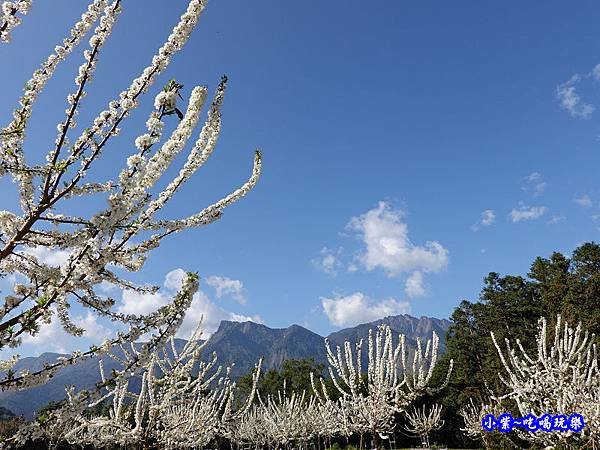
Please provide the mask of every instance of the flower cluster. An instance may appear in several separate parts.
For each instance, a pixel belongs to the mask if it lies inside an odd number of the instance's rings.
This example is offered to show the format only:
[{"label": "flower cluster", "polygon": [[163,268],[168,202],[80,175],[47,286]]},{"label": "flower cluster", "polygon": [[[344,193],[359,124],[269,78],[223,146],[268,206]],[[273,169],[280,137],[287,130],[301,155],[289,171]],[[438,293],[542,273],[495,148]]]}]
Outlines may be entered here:
[{"label": "flower cluster", "polygon": [[[171,336],[175,334],[181,325],[185,312],[189,307],[198,288],[198,281],[194,274],[188,274],[188,278],[184,282],[181,290],[171,303],[160,308],[152,314],[139,318],[132,316],[117,315],[117,319],[131,324],[127,333],[119,332],[114,338],[105,340],[101,347],[92,346],[87,352],[75,351],[70,356],[58,358],[56,362],[45,364],[43,368],[33,372],[21,372],[9,379],[10,383],[4,382],[9,388],[23,390],[45,383],[53,377],[55,373],[66,366],[75,364],[95,356],[100,356],[109,352],[113,347],[137,341],[141,336],[154,331],[162,327],[138,353],[138,358],[131,360],[124,374],[145,362],[152,350],[165,342]],[[15,364],[17,360],[14,356],[11,360],[3,362],[7,367]]]},{"label": "flower cluster", "polygon": [[[105,343],[106,355],[119,363],[122,368],[110,377],[105,373],[103,359],[99,361],[101,381],[93,393],[85,391],[77,392],[71,387],[67,387],[67,402],[52,412],[43,423],[35,422],[23,427],[9,442],[15,445],[24,445],[40,439],[54,444],[91,445],[97,448],[106,448],[116,445],[158,445],[162,448],[196,448],[207,444],[217,436],[232,434],[228,431],[235,429],[241,417],[246,415],[254,398],[262,361],[258,361],[255,368],[251,393],[235,410],[236,387],[230,378],[230,368],[216,367],[217,357],[216,353],[207,359],[201,359],[202,352],[208,342],[199,340],[202,334],[200,324],[183,347],[175,341],[174,335],[181,324],[179,320],[169,331],[165,330],[146,344]],[[84,413],[99,404],[109,405],[108,414],[97,416]],[[188,287],[198,281],[188,278]]]},{"label": "flower cluster", "polygon": [[174,109],[175,107],[177,97],[175,92],[169,90],[160,92],[156,97],[154,105],[157,110],[162,108],[169,109]]},{"label": "flower cluster", "polygon": [[30,8],[33,0],[20,0],[18,1],[4,1],[1,6],[0,17],[0,42],[5,43],[10,42],[11,36],[10,31],[21,23],[21,19],[17,14],[26,15]]},{"label": "flower cluster", "polygon": [[25,85],[24,92],[19,101],[20,107],[14,110],[12,121],[0,131],[0,177],[8,171],[20,187],[21,206],[25,209],[30,210],[34,193],[33,180],[33,174],[38,172],[35,169],[26,165],[22,149],[27,125],[32,112],[33,105],[41,92],[54,73],[58,65],[70,55],[100,16],[107,3],[106,0],[94,0],[69,32],[69,36],[63,40],[62,45],[56,47],[54,52],[50,54]]},{"label": "flower cluster", "polygon": [[506,339],[507,358],[503,353],[492,332],[492,338],[508,377],[499,377],[509,389],[509,393],[503,397],[515,400],[521,416],[547,414],[554,415],[578,413],[584,416],[587,426],[579,433],[532,433],[516,430],[520,437],[530,442],[546,445],[556,445],[568,442],[588,443],[600,441],[600,372],[594,334],[582,333],[581,322],[576,329],[570,328],[566,322],[563,329],[560,314],[556,321],[553,344],[549,351],[547,347],[547,324],[545,318],[540,318],[538,326],[537,347],[537,357],[531,358],[517,339],[517,345],[521,353],[520,357]]}]

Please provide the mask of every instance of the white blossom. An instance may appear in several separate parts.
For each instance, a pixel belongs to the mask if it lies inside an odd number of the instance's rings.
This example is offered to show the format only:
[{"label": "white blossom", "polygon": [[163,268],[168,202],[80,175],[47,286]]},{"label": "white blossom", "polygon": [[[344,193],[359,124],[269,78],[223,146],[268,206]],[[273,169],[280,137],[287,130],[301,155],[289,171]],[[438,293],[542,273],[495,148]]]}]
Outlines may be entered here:
[{"label": "white blossom", "polygon": [[[118,98],[108,103],[108,109],[102,110],[69,146],[68,133],[75,125],[79,107],[97,64],[101,48],[111,34],[122,6],[120,1],[93,0],[67,36],[28,81],[12,120],[0,133],[0,176],[10,175],[18,183],[21,211],[0,211],[0,274],[12,274],[21,277],[14,293],[5,297],[0,305],[0,347],[19,347],[23,333],[34,334],[56,314],[66,332],[79,336],[85,331],[72,322],[70,310],[73,303],[78,302],[101,316],[129,327],[128,331],[86,351],[77,352],[38,371],[0,380],[1,389],[24,389],[46,381],[65,365],[108,352],[112,346],[135,340],[156,329],[159,342],[173,333],[189,304],[193,282],[166,307],[149,316],[125,315],[114,310],[114,301],[95,291],[98,285],[105,282],[124,289],[151,292],[151,288],[136,285],[117,275],[113,268],[137,271],[142,268],[151,250],[158,247],[162,239],[176,231],[209,223],[220,218],[225,208],[241,198],[257,183],[261,168],[260,156],[256,156],[252,176],[242,187],[186,220],[166,219],[155,221],[153,216],[198,169],[212,152],[220,127],[220,108],[225,82],[220,83],[206,122],[181,172],[166,184],[167,188],[153,196],[153,188],[188,142],[201,116],[208,88],[199,86],[192,89],[187,108],[171,135],[160,144],[165,119],[176,120],[180,113],[176,103],[184,87],[171,80],[159,96],[158,108],[151,112],[146,124],[148,130],[136,139],[132,154],[126,157],[117,180],[87,182],[86,178],[102,154],[103,149],[138,102],[138,97],[149,90],[156,78],[168,65],[174,53],[182,49],[206,4],[206,0],[190,0],[187,9],[151,62]],[[34,103],[61,61],[68,57],[95,24],[77,74],[75,90],[67,95],[66,118],[58,123],[55,143],[42,166],[27,165],[23,148],[28,122]],[[88,216],[69,215],[68,198],[92,195],[105,197],[109,205]],[[41,249],[66,255],[61,263],[52,263],[43,259]],[[6,2],[3,14],[13,15],[13,6],[18,3],[18,12],[26,12],[25,2]],[[149,349],[141,353],[135,364],[142,364],[150,353]]]},{"label": "white blossom", "polygon": [[[428,388],[436,361],[439,339],[434,331],[432,340],[428,340],[424,353],[418,338],[412,366],[408,367],[406,358],[405,335],[399,335],[397,346],[394,342],[391,327],[382,324],[373,337],[373,331],[369,329],[367,358],[366,377],[363,377],[363,340],[353,346],[346,340],[343,349],[338,346],[334,352],[326,339],[326,348],[329,365],[329,374],[336,388],[342,395],[339,401],[339,411],[337,415],[341,432],[347,436],[353,433],[363,434],[368,433],[375,439],[387,439],[395,426],[395,414],[404,412],[413,401],[424,394],[437,392],[447,385],[454,364],[451,359],[445,382],[437,388]],[[319,394],[323,406],[328,403],[327,397]]]},{"label": "white blossom", "polygon": [[442,427],[445,421],[441,419],[442,406],[438,404],[434,404],[427,412],[427,405],[423,405],[422,411],[415,408],[411,411],[406,413],[409,424],[406,428],[408,432],[419,437],[424,448],[430,448],[429,435],[430,433]]},{"label": "white blossom", "polygon": [[6,43],[10,42],[11,36],[10,32],[21,23],[21,19],[17,14],[25,15],[27,14],[32,4],[32,0],[21,0],[17,1],[4,1],[2,4],[0,14],[0,43]]},{"label": "white blossom", "polygon": [[575,330],[566,323],[562,326],[561,316],[557,315],[552,347],[548,351],[547,344],[547,327],[546,318],[542,317],[538,322],[537,355],[529,356],[518,339],[516,342],[519,354],[512,348],[508,339],[505,340],[507,355],[502,351],[492,332],[491,336],[507,376],[498,375],[510,392],[497,399],[501,400],[508,398],[515,400],[519,411],[522,417],[531,414],[539,418],[542,414],[556,415],[561,414],[568,416],[574,413],[581,414],[585,419],[585,427],[579,433],[557,431],[536,433],[520,430],[515,430],[520,438],[535,444],[549,446],[582,444],[587,445],[600,443],[600,373],[594,334],[582,333],[581,322]]}]

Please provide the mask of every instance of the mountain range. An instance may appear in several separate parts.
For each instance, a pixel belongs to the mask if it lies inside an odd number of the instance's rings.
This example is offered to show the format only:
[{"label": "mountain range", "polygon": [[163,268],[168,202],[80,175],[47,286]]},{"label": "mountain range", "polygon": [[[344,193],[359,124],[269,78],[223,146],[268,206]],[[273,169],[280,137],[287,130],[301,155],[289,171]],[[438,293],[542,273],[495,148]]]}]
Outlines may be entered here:
[{"label": "mountain range", "polygon": [[[327,364],[326,352],[323,337],[299,325],[293,325],[284,329],[275,329],[252,322],[242,322],[222,321],[217,331],[211,335],[207,343],[204,354],[207,358],[213,352],[217,352],[219,364],[225,367],[234,364],[231,373],[234,379],[252,370],[259,358],[263,357],[263,371],[279,368],[284,360],[291,359],[314,358],[319,363]],[[89,388],[99,381],[98,358],[92,358],[78,364],[64,368],[59,372],[46,384],[22,391],[12,392],[0,392],[0,408],[5,408],[28,419],[33,418],[37,410],[52,401],[59,401],[65,397],[65,385],[73,385],[77,389]],[[445,335],[450,324],[448,320],[425,317],[417,318],[405,314],[386,318],[337,331],[327,337],[333,348],[346,340],[354,342],[367,337],[369,329],[374,329],[381,324],[389,325],[395,334],[405,334],[410,358],[416,345],[417,338],[424,342],[431,337],[434,330],[440,338],[439,354],[445,351]],[[54,362],[62,354],[52,353],[44,353],[37,357],[28,357],[20,359],[13,369],[18,373],[23,370],[35,371],[42,368],[44,364]],[[113,368],[117,369],[119,365],[114,360],[103,357],[106,374]],[[176,347],[182,347],[186,341],[177,340]]]}]

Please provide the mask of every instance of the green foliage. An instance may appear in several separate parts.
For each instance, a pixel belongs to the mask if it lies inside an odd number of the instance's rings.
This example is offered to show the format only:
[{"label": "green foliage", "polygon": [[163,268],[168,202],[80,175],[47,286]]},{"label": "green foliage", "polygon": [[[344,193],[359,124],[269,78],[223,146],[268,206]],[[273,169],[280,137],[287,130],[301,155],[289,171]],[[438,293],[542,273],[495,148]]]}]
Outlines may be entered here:
[{"label": "green foliage", "polygon": [[57,161],[52,167],[54,170],[62,172],[66,170],[68,166],[68,161],[66,160],[60,160],[62,161]]},{"label": "green foliage", "polygon": [[37,411],[35,420],[41,424],[44,424],[48,419],[51,413],[59,408],[65,404],[65,400],[57,402],[51,401]]},{"label": "green foliage", "polygon": [[[165,86],[162,91],[169,92],[175,92],[178,96],[178,97],[182,99],[180,92],[184,85],[177,83],[175,79],[171,79]],[[182,112],[177,108],[175,107],[173,108],[163,108],[162,115],[169,115],[176,114],[181,121],[184,116]]]},{"label": "green foliage", "polygon": [[50,297],[46,296],[41,296],[36,299],[36,302],[38,306],[43,307],[50,301]]},{"label": "green foliage", "polygon": [[186,274],[190,281],[197,281],[199,280],[199,276],[198,272],[187,272]]},{"label": "green foliage", "polygon": [[167,92],[174,91],[178,93],[179,95],[179,92],[184,86],[178,83],[177,83],[175,79],[171,79],[163,88],[163,91]]}]

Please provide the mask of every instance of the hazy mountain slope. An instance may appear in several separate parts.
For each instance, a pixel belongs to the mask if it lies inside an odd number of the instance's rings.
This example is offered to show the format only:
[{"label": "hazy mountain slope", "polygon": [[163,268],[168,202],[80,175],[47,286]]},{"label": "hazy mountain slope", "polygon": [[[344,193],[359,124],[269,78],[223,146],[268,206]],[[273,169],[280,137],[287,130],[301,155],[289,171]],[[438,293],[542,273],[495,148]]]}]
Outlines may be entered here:
[{"label": "hazy mountain slope", "polygon": [[314,358],[318,361],[325,362],[325,352],[322,337],[296,324],[284,329],[274,329],[252,322],[238,322],[222,321],[218,330],[210,337],[206,350],[210,353],[216,351],[221,365],[225,366],[235,363],[232,373],[234,377],[242,375],[251,370],[260,357],[263,357],[263,369],[279,368],[283,360],[288,359]]}]

